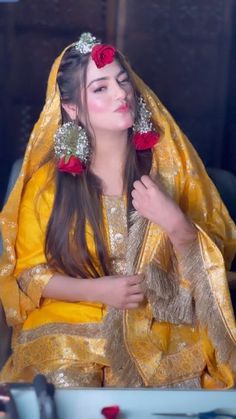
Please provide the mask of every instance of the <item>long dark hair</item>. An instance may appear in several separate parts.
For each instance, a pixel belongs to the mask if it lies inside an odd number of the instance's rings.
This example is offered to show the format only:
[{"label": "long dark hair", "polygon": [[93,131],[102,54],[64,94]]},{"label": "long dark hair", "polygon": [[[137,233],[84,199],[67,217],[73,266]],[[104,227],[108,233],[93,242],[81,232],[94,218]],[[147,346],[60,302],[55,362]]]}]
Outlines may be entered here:
[{"label": "long dark hair", "polygon": [[[54,203],[47,229],[45,251],[49,265],[56,269],[74,277],[81,277],[85,278],[109,275],[111,271],[111,262],[108,254],[103,223],[101,197],[102,193],[101,180],[90,171],[88,167],[81,175],[77,176],[57,171],[56,176],[56,189]],[[73,47],[68,49],[65,53],[60,66],[57,79],[62,103],[75,103],[80,107],[82,102],[81,93],[81,88],[86,85],[86,76],[89,59],[89,55],[81,55]],[[128,143],[127,156],[123,177],[123,188],[127,195],[127,211],[128,221],[132,206],[131,192],[133,188],[133,182],[138,179],[144,174],[148,174],[150,170],[152,161],[152,155],[151,150],[135,152],[130,139]],[[89,223],[92,230],[95,247],[95,255],[90,252],[86,237],[86,230]],[[116,51],[116,58],[124,69],[129,73],[126,63],[122,56]],[[62,107],[62,123],[70,120],[68,115]],[[86,111],[86,97],[83,97],[83,107]],[[88,111],[83,113],[88,116]],[[95,260],[99,262],[99,268]]]}]

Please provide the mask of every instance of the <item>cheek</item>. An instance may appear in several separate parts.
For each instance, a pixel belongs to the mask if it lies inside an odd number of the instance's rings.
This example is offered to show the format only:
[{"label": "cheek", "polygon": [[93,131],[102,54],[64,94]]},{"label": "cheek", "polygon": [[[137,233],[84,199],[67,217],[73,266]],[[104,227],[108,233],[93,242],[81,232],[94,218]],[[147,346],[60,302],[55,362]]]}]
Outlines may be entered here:
[{"label": "cheek", "polygon": [[135,99],[134,95],[133,90],[127,94],[128,101],[131,109],[134,115],[135,113]]},{"label": "cheek", "polygon": [[107,109],[107,105],[104,100],[102,100],[99,98],[88,99],[87,102],[88,112],[91,113],[101,113],[103,112]]},{"label": "cheek", "polygon": [[127,88],[126,92],[128,100],[129,100],[129,103],[134,104],[135,104],[135,97],[134,92],[132,87],[128,88]]}]

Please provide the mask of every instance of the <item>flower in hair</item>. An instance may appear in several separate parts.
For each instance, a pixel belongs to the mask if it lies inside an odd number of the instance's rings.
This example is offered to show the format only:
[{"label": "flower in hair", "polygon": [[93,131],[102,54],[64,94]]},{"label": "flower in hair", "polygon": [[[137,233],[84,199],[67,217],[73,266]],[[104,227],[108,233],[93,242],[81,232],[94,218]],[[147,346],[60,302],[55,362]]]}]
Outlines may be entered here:
[{"label": "flower in hair", "polygon": [[54,139],[54,146],[55,154],[58,160],[57,165],[58,169],[61,171],[73,174],[81,174],[85,170],[87,161],[89,160],[90,153],[90,149],[89,142],[86,131],[80,126],[79,126],[73,122],[67,122],[60,127],[55,134]]},{"label": "flower in hair", "polygon": [[88,32],[83,32],[85,33],[82,33],[78,41],[77,41],[73,44],[74,48],[80,52],[80,54],[87,54],[91,52],[93,48],[96,44],[100,44],[100,41],[96,39],[96,37],[92,35],[92,34]]},{"label": "flower in hair", "polygon": [[95,63],[98,68],[101,68],[108,64],[112,63],[114,59],[116,51],[116,50],[112,45],[104,44],[98,44],[93,47],[93,48],[91,52],[91,56]]},{"label": "flower in hair", "polygon": [[97,67],[100,68],[104,67],[105,65],[113,62],[115,56],[116,50],[113,46],[107,44],[103,44],[94,36],[90,32],[82,33],[78,41],[76,41],[73,45],[76,50],[78,50],[81,55],[91,53],[91,57],[94,61]]},{"label": "flower in hair", "polygon": [[138,103],[138,108],[137,117],[133,127],[133,136],[132,141],[134,146],[136,150],[146,150],[152,148],[159,140],[160,136],[153,127],[151,120],[151,112],[147,108],[144,98],[140,97]]},{"label": "flower in hair", "polygon": [[102,415],[107,419],[116,419],[118,416],[120,412],[120,410],[119,406],[115,405],[114,406],[104,407],[101,411]]},{"label": "flower in hair", "polygon": [[146,150],[151,148],[158,142],[159,138],[160,137],[158,133],[154,131],[149,131],[145,133],[143,133],[139,132],[135,133],[132,140],[136,150]]},{"label": "flower in hair", "polygon": [[86,167],[84,163],[78,158],[76,158],[76,157],[72,155],[68,157],[67,156],[63,156],[63,157],[59,159],[57,166],[59,170],[60,171],[75,174],[73,175],[80,174],[84,171]]}]

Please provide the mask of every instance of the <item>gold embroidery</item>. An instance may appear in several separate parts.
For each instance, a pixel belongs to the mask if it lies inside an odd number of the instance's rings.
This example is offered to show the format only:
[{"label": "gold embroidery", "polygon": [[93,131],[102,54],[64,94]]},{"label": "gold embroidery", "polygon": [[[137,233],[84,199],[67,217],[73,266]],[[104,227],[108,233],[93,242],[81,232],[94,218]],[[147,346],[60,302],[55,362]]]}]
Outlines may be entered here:
[{"label": "gold embroidery", "polygon": [[[61,334],[53,335],[47,334],[44,336],[40,336],[34,340],[15,345],[14,351],[9,362],[12,362],[12,367],[9,372],[6,367],[2,372],[1,379],[2,380],[14,381],[19,376],[23,380],[22,374],[25,368],[36,365],[38,365],[39,369],[45,364],[58,360],[62,365],[65,361],[69,363],[77,362],[83,365],[93,364],[95,363],[104,366],[110,364],[105,354],[105,339],[101,338],[76,335]],[[50,371],[54,370],[52,365]]]},{"label": "gold embroidery", "polygon": [[64,323],[49,323],[51,324],[46,324],[35,329],[25,330],[22,331],[18,339],[18,344],[24,344],[30,342],[39,338],[43,336],[60,335],[82,336],[89,338],[102,338],[102,334],[103,334],[100,323],[82,323],[78,324]]},{"label": "gold embroidery", "polygon": [[123,198],[112,196],[103,196],[103,203],[107,218],[108,222],[108,239],[110,246],[110,255],[112,259],[112,268],[114,275],[119,273],[126,274],[125,258],[127,247],[127,223],[126,206]]},{"label": "gold embroidery", "polygon": [[29,296],[36,306],[38,306],[41,298],[43,289],[53,275],[53,270],[49,269],[47,264],[40,264],[30,269],[23,271],[17,281],[22,291]]},{"label": "gold embroidery", "polygon": [[65,362],[61,366],[61,362],[57,361],[53,370],[51,364],[47,365],[43,369],[42,373],[46,376],[48,381],[53,383],[57,388],[74,387],[101,387],[103,379],[103,367],[95,364],[84,366],[80,365],[80,363],[76,362],[71,363]]}]

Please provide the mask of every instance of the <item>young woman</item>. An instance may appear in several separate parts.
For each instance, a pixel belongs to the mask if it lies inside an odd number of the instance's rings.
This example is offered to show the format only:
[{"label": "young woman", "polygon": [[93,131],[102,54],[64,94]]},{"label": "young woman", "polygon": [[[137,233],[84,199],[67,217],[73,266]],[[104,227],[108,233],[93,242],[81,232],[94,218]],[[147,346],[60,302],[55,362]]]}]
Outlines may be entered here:
[{"label": "young woman", "polygon": [[31,381],[36,373],[42,373],[57,386],[141,386],[202,388],[229,388],[235,385],[236,328],[226,279],[224,262],[228,268],[235,252],[236,240],[235,227],[206,173],[198,156],[166,110],[153,93],[133,72],[124,58],[114,47],[98,42],[90,33],[81,34],[79,41],[67,47],[55,61],[50,74],[45,106],[31,136],[19,179],[1,215],[1,226],[5,249],[1,262],[1,298],[9,325],[13,325],[12,354],[1,372],[1,381]]}]

